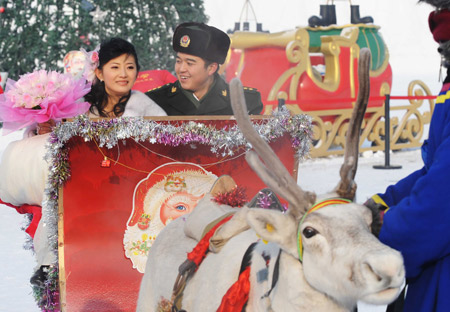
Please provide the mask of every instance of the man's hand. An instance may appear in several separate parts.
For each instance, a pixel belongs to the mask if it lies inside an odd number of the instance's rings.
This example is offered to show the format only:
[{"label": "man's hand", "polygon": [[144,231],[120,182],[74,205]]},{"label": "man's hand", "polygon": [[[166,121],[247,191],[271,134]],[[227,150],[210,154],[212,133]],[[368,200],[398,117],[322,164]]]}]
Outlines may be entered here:
[{"label": "man's hand", "polygon": [[384,214],[388,209],[389,208],[384,202],[378,195],[374,195],[365,202],[364,205],[370,209],[372,213],[372,220],[371,229],[373,234],[378,237],[383,221]]}]

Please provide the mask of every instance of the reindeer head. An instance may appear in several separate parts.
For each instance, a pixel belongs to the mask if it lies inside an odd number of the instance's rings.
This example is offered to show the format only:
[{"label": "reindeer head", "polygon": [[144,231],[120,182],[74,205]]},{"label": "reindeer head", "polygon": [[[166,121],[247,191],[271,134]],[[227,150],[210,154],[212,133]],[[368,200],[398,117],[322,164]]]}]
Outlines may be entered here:
[{"label": "reindeer head", "polygon": [[[245,100],[240,82],[236,78],[231,83],[231,98],[234,114],[240,129],[255,151],[248,152],[246,157],[249,164],[262,180],[275,192],[290,202],[287,214],[261,209],[250,209],[247,215],[247,221],[260,237],[268,241],[278,244],[282,250],[292,257],[302,261],[296,262],[309,285],[337,301],[350,309],[359,300],[377,304],[386,304],[397,297],[404,279],[403,260],[400,253],[380,243],[371,233],[372,214],[367,207],[351,203],[338,204],[334,203],[318,210],[309,212],[316,199],[316,194],[303,191],[298,185],[269,146],[255,131],[245,110]],[[369,95],[369,77],[370,51],[362,48],[359,63],[359,89],[358,98],[349,124],[344,161],[340,171],[341,180],[335,189],[333,194],[351,201],[355,198],[356,187],[354,180],[357,166],[359,149],[359,134]]]}]

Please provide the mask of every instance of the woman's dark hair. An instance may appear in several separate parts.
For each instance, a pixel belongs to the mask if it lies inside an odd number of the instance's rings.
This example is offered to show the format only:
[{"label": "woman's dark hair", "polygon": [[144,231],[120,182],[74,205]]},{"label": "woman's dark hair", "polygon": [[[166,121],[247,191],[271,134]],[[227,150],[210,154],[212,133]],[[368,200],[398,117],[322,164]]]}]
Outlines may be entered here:
[{"label": "woman's dark hair", "polygon": [[[120,38],[112,38],[102,43],[98,54],[99,60],[99,64],[98,68],[102,69],[104,65],[111,60],[124,54],[131,55],[134,57],[137,68],[137,72],[139,72],[140,68],[136,51],[133,45],[129,42]],[[104,109],[107,103],[108,95],[106,92],[104,82],[100,81],[96,78],[95,78],[90,92],[85,97],[85,101],[91,103],[90,112],[95,113],[94,106],[97,110],[100,117],[108,117]],[[131,94],[131,90],[130,93],[120,98],[118,102],[113,109],[115,115],[117,116],[124,112],[126,104]]]}]

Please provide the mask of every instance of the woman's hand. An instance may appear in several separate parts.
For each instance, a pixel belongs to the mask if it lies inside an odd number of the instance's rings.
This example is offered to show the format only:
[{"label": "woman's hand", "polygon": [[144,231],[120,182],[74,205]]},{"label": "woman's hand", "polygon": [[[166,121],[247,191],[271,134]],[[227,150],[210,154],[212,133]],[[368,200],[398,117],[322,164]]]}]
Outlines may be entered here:
[{"label": "woman's hand", "polygon": [[36,132],[38,136],[39,135],[40,135],[52,132],[52,129],[56,124],[57,123],[53,120],[51,119],[46,122],[40,123],[37,124]]}]

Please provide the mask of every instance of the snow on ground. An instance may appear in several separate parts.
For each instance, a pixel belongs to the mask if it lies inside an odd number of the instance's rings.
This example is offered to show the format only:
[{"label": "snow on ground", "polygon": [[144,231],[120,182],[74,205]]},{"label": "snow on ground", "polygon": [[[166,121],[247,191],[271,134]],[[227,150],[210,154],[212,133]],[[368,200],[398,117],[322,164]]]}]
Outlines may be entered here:
[{"label": "snow on ground", "polygon": [[[378,152],[373,154],[366,152],[359,159],[357,173],[355,179],[358,186],[357,191],[357,202],[363,202],[376,193],[383,192],[387,186],[396,182],[410,173],[422,167],[420,149],[413,149],[390,153],[390,165],[400,165],[401,169],[374,169],[373,166],[385,166],[385,161],[384,152]],[[298,183],[303,189],[315,192],[321,194],[331,191],[337,184],[339,180],[339,169],[343,161],[343,156],[331,156],[326,158],[310,159],[304,161],[299,165],[298,176]]]},{"label": "snow on ground", "polygon": [[0,205],[1,212],[0,223],[0,311],[5,312],[28,312],[39,311],[32,295],[32,289],[29,283],[35,264],[34,257],[31,251],[23,249],[23,245],[27,235],[21,228],[25,221],[24,216],[19,214],[13,209],[3,205]]}]

